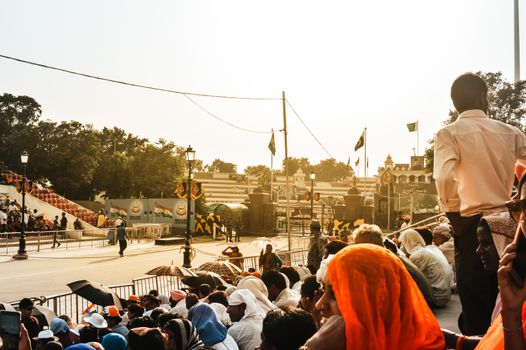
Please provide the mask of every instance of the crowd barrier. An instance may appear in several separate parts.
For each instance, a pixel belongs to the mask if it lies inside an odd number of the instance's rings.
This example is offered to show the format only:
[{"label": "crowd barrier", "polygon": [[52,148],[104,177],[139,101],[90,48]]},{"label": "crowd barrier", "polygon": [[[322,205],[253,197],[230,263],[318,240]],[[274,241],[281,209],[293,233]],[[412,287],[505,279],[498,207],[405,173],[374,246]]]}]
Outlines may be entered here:
[{"label": "crowd barrier", "polygon": [[[111,289],[124,301],[131,295],[141,295],[148,294],[150,290],[155,289],[161,294],[166,295],[170,295],[170,290],[175,289],[181,289],[183,286],[179,278],[174,276],[146,276],[133,279],[131,283],[107,286]],[[78,323],[82,318],[83,313],[92,303],[72,292],[68,292],[50,296],[31,297],[36,303],[47,307],[54,311],[57,316],[64,315],[70,316],[74,322]],[[284,262],[284,265],[306,265],[307,251],[302,250],[277,252]],[[248,256],[243,258],[245,262],[244,269],[246,272],[251,266],[259,271],[259,256]],[[95,305],[89,310],[101,312],[103,308],[99,306]],[[18,308],[18,301],[12,301],[10,304]],[[225,259],[225,257],[219,256],[215,260]]]}]

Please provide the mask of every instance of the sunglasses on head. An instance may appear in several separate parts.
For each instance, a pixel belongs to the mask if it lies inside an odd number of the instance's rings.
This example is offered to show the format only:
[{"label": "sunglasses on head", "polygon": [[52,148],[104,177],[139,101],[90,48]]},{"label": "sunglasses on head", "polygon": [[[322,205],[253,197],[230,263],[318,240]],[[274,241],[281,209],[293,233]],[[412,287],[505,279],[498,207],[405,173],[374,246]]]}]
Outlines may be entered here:
[{"label": "sunglasses on head", "polygon": [[524,210],[526,213],[526,200],[524,199],[512,199],[514,200],[507,201],[505,204],[508,210],[510,215],[514,220],[518,222],[520,219],[521,214]]}]

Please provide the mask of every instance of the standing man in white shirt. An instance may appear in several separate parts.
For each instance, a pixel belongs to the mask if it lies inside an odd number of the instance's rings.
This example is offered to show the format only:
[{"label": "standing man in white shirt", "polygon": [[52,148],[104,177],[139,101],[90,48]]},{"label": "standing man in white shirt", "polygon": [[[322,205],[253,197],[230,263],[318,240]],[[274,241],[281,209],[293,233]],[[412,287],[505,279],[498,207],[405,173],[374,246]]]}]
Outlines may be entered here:
[{"label": "standing man in white shirt", "polygon": [[510,198],[514,181],[514,165],[517,160],[526,165],[526,137],[523,132],[507,124],[491,119],[486,115],[489,105],[487,94],[488,90],[485,81],[475,74],[467,73],[458,77],[453,83],[451,89],[451,97],[459,116],[457,120],[439,131],[435,140],[434,173],[441,211],[446,212],[454,231],[455,258],[457,286],[462,306],[462,312],[459,324],[461,330],[465,335],[484,334],[489,326],[492,312],[498,290],[496,274],[485,272],[482,263],[475,253],[477,246],[476,228],[482,215],[506,210],[504,204]]}]

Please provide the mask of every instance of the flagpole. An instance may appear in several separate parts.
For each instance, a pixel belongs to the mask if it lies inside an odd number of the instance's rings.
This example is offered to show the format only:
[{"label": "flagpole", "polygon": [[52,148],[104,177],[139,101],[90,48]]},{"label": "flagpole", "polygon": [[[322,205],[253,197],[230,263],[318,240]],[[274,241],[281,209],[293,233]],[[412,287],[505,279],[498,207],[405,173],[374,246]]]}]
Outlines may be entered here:
[{"label": "flagpole", "polygon": [[516,82],[520,80],[520,48],[519,27],[519,0],[514,0],[514,81]]},{"label": "flagpole", "polygon": [[[271,172],[270,177],[271,175],[270,184],[270,188],[271,200],[273,203],[273,154],[271,150],[271,164],[270,170]],[[273,128],[272,130],[272,136],[273,134]]]},{"label": "flagpole", "polygon": [[282,107],[283,111],[284,135],[285,159],[285,165],[286,187],[286,192],[287,196],[286,201],[286,226],[288,242],[288,250],[291,251],[291,244],[290,221],[290,215],[289,211],[290,205],[289,177],[288,170],[288,146],[287,137],[286,114],[286,104],[285,91],[282,91]]},{"label": "flagpole", "polygon": [[366,186],[367,168],[367,128],[365,128],[364,131],[364,188],[364,196],[365,194]]},{"label": "flagpole", "polygon": [[417,119],[416,123],[417,139],[417,156],[419,156],[420,155],[419,150],[419,122]]}]

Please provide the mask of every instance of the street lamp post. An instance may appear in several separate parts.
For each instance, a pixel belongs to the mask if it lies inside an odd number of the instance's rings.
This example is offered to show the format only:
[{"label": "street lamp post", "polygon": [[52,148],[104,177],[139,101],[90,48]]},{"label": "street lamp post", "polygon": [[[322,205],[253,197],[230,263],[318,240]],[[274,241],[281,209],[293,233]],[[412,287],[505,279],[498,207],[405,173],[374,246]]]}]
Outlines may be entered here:
[{"label": "street lamp post", "polygon": [[191,248],[190,244],[191,234],[191,227],[190,223],[191,217],[191,190],[192,164],[195,158],[195,151],[190,146],[185,150],[186,158],[188,164],[188,168],[187,189],[186,193],[187,197],[187,219],[186,228],[185,243],[183,267],[189,268],[191,267],[190,256],[190,252]]},{"label": "street lamp post", "polygon": [[310,210],[311,220],[314,219],[313,212],[313,199],[314,195],[313,188],[313,183],[315,179],[316,176],[314,172],[311,172],[309,176],[311,181],[310,201]]},{"label": "street lamp post", "polygon": [[19,260],[24,260],[29,258],[26,251],[25,228],[25,210],[26,212],[25,203],[25,198],[26,190],[25,192],[26,182],[26,175],[27,165],[29,154],[24,150],[21,155],[21,162],[24,167],[24,172],[22,184],[22,204],[21,223],[21,227],[19,243],[19,248],[17,254],[12,258]]}]

